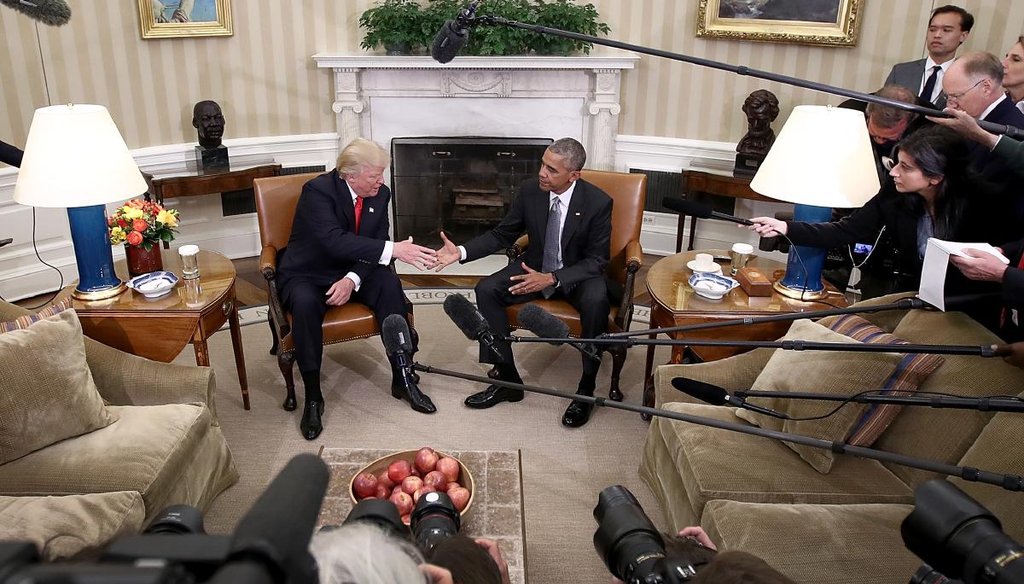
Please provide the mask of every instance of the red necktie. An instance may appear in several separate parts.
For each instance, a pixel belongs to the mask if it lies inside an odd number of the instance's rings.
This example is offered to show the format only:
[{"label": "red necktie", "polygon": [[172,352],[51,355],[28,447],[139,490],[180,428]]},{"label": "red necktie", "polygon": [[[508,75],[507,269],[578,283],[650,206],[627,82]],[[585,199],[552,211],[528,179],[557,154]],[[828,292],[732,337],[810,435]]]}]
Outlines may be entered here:
[{"label": "red necktie", "polygon": [[357,196],[355,200],[354,206],[355,216],[355,232],[358,233],[359,231],[360,224],[363,206],[363,198]]}]

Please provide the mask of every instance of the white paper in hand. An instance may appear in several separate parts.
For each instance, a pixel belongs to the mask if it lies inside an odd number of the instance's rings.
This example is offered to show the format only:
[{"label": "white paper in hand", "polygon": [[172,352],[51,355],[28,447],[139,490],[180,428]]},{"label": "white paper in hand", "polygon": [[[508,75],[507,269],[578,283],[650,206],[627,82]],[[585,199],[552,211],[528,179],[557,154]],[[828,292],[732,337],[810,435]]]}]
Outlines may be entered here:
[{"label": "white paper in hand", "polygon": [[918,298],[934,306],[940,310],[945,311],[944,302],[944,286],[950,255],[957,255],[963,257],[971,257],[963,250],[972,249],[988,253],[997,257],[1006,265],[1010,262],[998,249],[987,243],[964,243],[947,241],[929,237],[923,263]]}]

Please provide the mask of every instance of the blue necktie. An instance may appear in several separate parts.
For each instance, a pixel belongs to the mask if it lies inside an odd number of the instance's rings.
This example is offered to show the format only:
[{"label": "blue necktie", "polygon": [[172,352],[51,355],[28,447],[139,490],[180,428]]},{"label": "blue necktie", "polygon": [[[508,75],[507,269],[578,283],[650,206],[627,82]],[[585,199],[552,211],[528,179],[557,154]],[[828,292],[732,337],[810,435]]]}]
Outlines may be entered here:
[{"label": "blue necktie", "polygon": [[[560,268],[559,262],[560,240],[559,235],[561,220],[560,200],[556,197],[552,202],[546,227],[542,268],[541,272],[550,273]],[[555,290],[553,285],[542,290],[542,293],[545,298],[549,298],[554,294]]]}]

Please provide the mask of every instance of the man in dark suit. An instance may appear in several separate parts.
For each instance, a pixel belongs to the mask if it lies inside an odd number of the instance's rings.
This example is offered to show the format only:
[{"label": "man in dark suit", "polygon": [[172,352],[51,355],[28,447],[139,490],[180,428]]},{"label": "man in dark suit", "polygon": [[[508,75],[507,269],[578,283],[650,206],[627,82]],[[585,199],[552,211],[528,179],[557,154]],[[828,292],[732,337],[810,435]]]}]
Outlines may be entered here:
[{"label": "man in dark suit", "polygon": [[[399,260],[423,270],[435,266],[436,255],[433,250],[414,244],[411,239],[399,242],[390,242],[388,213],[391,192],[383,183],[383,173],[389,162],[388,153],[376,143],[357,138],[343,149],[337,160],[336,169],[315,178],[305,184],[298,202],[289,243],[278,258],[278,286],[285,309],[291,313],[297,360],[305,389],[305,402],[300,429],[306,440],[313,440],[321,433],[324,401],[320,386],[320,371],[323,347],[322,322],[328,306],[339,306],[355,299],[371,307],[379,324],[392,314],[406,315],[405,300],[400,280],[388,267],[392,260]],[[414,410],[429,414],[437,410],[434,405],[413,382],[407,391],[393,358],[389,355],[393,371],[392,396],[408,400]]]},{"label": "man in dark suit", "polygon": [[[605,192],[579,178],[587,154],[579,142],[568,137],[555,141],[545,152],[538,178],[524,181],[508,213],[494,229],[457,248],[442,232],[443,246],[438,252],[438,270],[456,261],[469,262],[508,247],[524,232],[529,236],[530,244],[522,258],[479,282],[475,288],[478,307],[497,336],[510,332],[505,307],[543,297],[564,296],[580,313],[583,338],[593,338],[606,331],[610,305],[604,273],[609,259],[612,201]],[[509,343],[500,339],[495,341],[500,357],[481,344],[480,361],[495,364],[499,379],[522,384]],[[490,385],[485,391],[469,396],[464,403],[471,408],[489,408],[503,401],[516,402],[524,398],[523,391]],[[578,385],[577,394],[593,396],[600,359],[584,355],[582,375]],[[593,405],[573,401],[564,414],[561,422],[568,427],[580,427],[588,421]]]},{"label": "man in dark suit", "polygon": [[954,59],[958,47],[967,39],[974,23],[974,17],[960,6],[946,5],[935,9],[930,17],[926,40],[927,58],[895,64],[885,80],[885,85],[899,85],[907,88],[920,97],[934,104],[940,110],[946,106],[946,95],[943,89],[943,79]]}]

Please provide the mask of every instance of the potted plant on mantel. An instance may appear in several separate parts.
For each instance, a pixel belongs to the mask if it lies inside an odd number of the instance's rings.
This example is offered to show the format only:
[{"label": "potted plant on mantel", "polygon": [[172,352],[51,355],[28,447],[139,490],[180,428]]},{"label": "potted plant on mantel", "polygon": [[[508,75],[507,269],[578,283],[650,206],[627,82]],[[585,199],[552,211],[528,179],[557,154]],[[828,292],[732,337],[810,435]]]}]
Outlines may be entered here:
[{"label": "potted plant on mantel", "polygon": [[[409,50],[430,46],[435,36],[445,22],[454,19],[465,3],[465,0],[426,0],[426,6],[417,5],[416,0],[380,0],[376,5],[363,13],[359,22],[366,32],[361,46],[368,51],[382,45],[387,49],[390,39],[403,39]],[[578,4],[573,0],[488,0],[480,5],[479,14],[485,14],[525,23],[534,23],[553,28],[590,35],[607,34],[610,30],[607,24],[599,21],[598,11],[593,4]],[[522,55],[532,53],[543,55],[567,55],[575,51],[590,54],[591,44],[504,26],[481,26],[475,28],[461,54],[468,55]],[[389,49],[387,54],[396,54]]]}]

